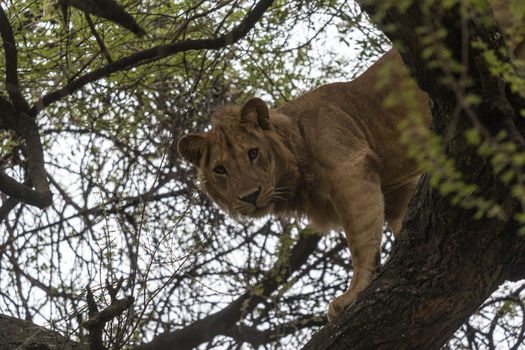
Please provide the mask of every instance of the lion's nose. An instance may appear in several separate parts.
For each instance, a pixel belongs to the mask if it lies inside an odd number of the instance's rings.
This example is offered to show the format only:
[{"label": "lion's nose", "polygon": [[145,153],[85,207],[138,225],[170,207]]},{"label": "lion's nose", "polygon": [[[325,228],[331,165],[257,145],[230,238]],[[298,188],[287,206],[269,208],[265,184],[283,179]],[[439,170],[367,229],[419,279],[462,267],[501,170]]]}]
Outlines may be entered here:
[{"label": "lion's nose", "polygon": [[248,194],[249,195],[242,196],[239,198],[243,201],[256,205],[256,201],[258,196],[260,192],[260,186],[258,189]]}]

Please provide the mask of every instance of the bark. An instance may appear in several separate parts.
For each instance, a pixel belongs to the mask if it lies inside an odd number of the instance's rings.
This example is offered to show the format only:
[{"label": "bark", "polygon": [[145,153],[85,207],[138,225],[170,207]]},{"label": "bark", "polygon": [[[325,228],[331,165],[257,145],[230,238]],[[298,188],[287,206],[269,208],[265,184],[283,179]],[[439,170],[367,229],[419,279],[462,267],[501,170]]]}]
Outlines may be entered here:
[{"label": "bark", "polygon": [[[404,224],[404,229],[396,243],[390,259],[380,273],[352,307],[334,324],[328,325],[314,336],[304,349],[439,349],[449,338],[504,280],[524,278],[525,238],[517,233],[519,225],[511,218],[520,209],[504,185],[493,176],[487,161],[476,154],[476,149],[467,144],[462,134],[472,124],[463,113],[454,125],[450,117],[458,102],[455,93],[437,77],[445,76],[439,68],[429,68],[421,58],[422,47],[415,29],[422,24],[448,29],[446,44],[460,63],[462,53],[468,52],[468,75],[473,83],[468,91],[483,97],[483,101],[475,111],[483,127],[492,134],[505,129],[519,149],[523,149],[522,137],[515,121],[516,112],[524,103],[519,97],[511,96],[503,81],[490,75],[479,52],[467,45],[474,37],[480,38],[493,48],[503,45],[496,27],[477,23],[475,14],[470,17],[467,30],[461,26],[458,7],[440,12],[435,9],[426,12],[419,7],[422,2],[417,2],[404,12],[388,9],[379,21],[375,16],[382,10],[379,1],[358,1],[379,24],[393,41],[403,46],[402,57],[420,86],[433,100],[433,127],[439,133],[446,136],[446,151],[455,161],[456,166],[466,175],[466,181],[478,185],[481,193],[504,205],[505,219],[474,219],[474,211],[452,205],[450,200],[429,185],[429,176],[424,176],[415,194]],[[468,35],[468,41],[462,41],[462,35]]]},{"label": "bark", "polygon": [[[50,191],[44,164],[44,155],[36,121],[28,116],[29,106],[22,94],[18,76],[18,56],[16,44],[12,28],[7,16],[0,5],[0,33],[3,43],[5,58],[5,85],[10,101],[0,95],[0,125],[8,127],[17,133],[24,139],[28,154],[27,169],[27,180],[35,187],[35,191],[25,183],[20,183],[0,170],[0,191],[9,195],[14,200],[19,201],[42,208],[49,206],[52,202],[52,195]],[[8,208],[12,205],[2,206],[3,210]]]},{"label": "bark", "polygon": [[36,349],[49,350],[55,349],[68,350],[83,350],[87,348],[55,332],[36,325],[30,322],[3,315],[0,315],[0,349],[11,350],[17,349],[22,350]]},{"label": "bark", "polygon": [[117,24],[127,29],[138,36],[142,36],[146,34],[145,30],[139,26],[139,25],[131,15],[127,12],[123,6],[113,0],[60,0],[59,2],[63,8],[67,16],[67,6],[72,6],[91,14],[104,18]]}]

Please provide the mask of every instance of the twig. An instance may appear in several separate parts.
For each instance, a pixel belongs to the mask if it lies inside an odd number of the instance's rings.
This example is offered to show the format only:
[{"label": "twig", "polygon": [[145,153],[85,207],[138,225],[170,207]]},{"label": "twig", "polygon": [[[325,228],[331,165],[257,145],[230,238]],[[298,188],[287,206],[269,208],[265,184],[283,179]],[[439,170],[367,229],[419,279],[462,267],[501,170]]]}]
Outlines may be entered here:
[{"label": "twig", "polygon": [[108,76],[116,72],[130,69],[150,62],[156,60],[167,57],[179,52],[207,49],[219,49],[234,44],[245,36],[255,25],[269,7],[273,4],[274,0],[261,0],[247,15],[241,23],[230,31],[217,37],[205,39],[191,40],[185,40],[165,45],[161,45],[145,50],[136,53],[120,59],[84,75],[70,82],[64,87],[48,94],[39,99],[31,109],[31,115],[35,115],[51,104],[73,93],[87,84]]},{"label": "twig", "polygon": [[97,42],[101,50],[101,54],[105,57],[108,62],[108,63],[112,63],[113,61],[102,39],[96,30],[95,26],[93,22],[89,13],[85,12],[85,16],[91,31]]},{"label": "twig", "polygon": [[121,278],[115,288],[111,287],[108,281],[106,281],[106,287],[110,295],[111,299],[110,305],[101,311],[99,311],[96,302],[89,286],[87,288],[86,300],[87,300],[89,319],[81,325],[88,330],[89,334],[88,339],[90,350],[107,350],[102,341],[103,331],[106,323],[121,315],[125,311],[130,308],[134,301],[134,296],[129,296],[122,299],[117,299],[116,295],[122,285],[123,279]]}]

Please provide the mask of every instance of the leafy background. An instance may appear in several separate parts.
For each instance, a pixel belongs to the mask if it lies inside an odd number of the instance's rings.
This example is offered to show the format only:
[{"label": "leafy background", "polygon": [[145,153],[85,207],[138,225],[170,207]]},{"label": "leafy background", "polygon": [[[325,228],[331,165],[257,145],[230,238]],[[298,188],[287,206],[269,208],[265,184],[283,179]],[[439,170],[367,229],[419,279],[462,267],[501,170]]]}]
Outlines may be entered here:
[{"label": "leafy background", "polygon": [[[353,1],[277,1],[243,40],[219,50],[186,51],[117,72],[65,95],[39,112],[37,120],[45,150],[45,165],[54,195],[52,207],[42,210],[20,203],[0,224],[0,313],[38,322],[82,341],[87,335],[79,324],[87,318],[85,287],[89,286],[101,307],[110,302],[104,285],[124,279],[121,295],[135,295],[134,306],[106,328],[105,341],[112,348],[126,347],[152,339],[157,334],[184,328],[235,305],[239,314],[228,328],[209,328],[199,339],[200,348],[276,348],[295,349],[306,342],[312,333],[326,322],[325,313],[329,301],[346,288],[349,257],[343,235],[334,231],[321,236],[301,221],[268,219],[233,223],[198,191],[196,173],[177,156],[174,146],[180,136],[190,131],[205,130],[216,105],[240,103],[250,96],[260,96],[271,105],[278,105],[324,83],[353,79],[390,47],[386,38],[375,29]],[[30,104],[38,107],[41,98],[80,77],[130,55],[160,45],[185,40],[214,37],[235,27],[256,3],[252,1],[119,1],[148,33],[142,38],[113,23],[71,7],[66,15],[56,1],[7,0],[2,2],[14,32],[18,50],[18,71],[22,92]],[[523,283],[506,284],[457,333],[447,347],[477,349],[493,344],[509,348],[523,339]],[[0,130],[0,169],[23,182],[27,168],[27,151],[19,136],[6,128]],[[385,260],[393,243],[386,229],[383,256]],[[0,76],[5,76],[5,66],[0,66]],[[0,94],[8,95],[3,85]]]}]

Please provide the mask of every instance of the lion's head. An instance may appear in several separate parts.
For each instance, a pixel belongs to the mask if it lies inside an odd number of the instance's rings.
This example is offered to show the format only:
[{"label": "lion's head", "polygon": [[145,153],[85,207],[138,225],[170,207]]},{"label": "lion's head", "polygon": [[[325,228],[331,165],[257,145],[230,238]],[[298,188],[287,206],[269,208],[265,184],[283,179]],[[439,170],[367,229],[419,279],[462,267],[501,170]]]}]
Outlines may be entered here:
[{"label": "lion's head", "polygon": [[205,133],[192,133],[180,139],[177,146],[181,156],[199,168],[203,189],[219,206],[235,216],[261,217],[281,206],[292,197],[299,174],[296,157],[290,144],[282,134],[287,125],[282,116],[277,115],[270,121],[269,111],[266,105],[261,99],[253,98],[246,102],[242,108],[234,107],[222,107],[212,119],[212,129]]}]

